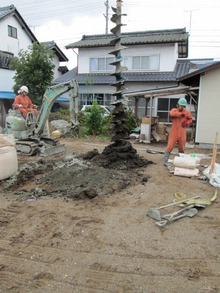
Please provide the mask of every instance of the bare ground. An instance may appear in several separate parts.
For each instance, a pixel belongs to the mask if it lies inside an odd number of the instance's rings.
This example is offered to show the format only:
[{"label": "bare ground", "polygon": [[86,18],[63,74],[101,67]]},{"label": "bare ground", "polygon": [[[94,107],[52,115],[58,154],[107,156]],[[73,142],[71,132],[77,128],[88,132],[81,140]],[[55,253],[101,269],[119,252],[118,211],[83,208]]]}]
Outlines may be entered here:
[{"label": "bare ground", "polygon": [[[188,197],[199,196],[203,199],[210,199],[216,190],[206,181],[197,179],[175,176],[163,166],[163,154],[150,154],[145,151],[148,147],[160,150],[166,149],[164,144],[131,144],[137,151],[132,158],[121,156],[113,158],[103,165],[106,160],[100,153],[110,141],[65,139],[61,141],[66,144],[66,154],[42,159],[38,157],[18,157],[20,170],[18,177],[2,181],[0,187],[0,292],[60,292],[95,292],[124,292],[128,293],[179,292],[211,293],[220,292],[220,234],[219,197],[211,206],[199,211],[195,217],[181,219],[161,228],[155,225],[155,220],[145,215],[150,207],[156,207],[172,202],[176,192],[182,192]],[[186,149],[187,153],[211,154],[212,150]],[[168,208],[160,211],[164,213],[177,210],[177,208]],[[202,164],[210,164],[210,159],[202,160]],[[220,163],[219,154],[216,161]],[[200,167],[201,172],[205,167]]]}]

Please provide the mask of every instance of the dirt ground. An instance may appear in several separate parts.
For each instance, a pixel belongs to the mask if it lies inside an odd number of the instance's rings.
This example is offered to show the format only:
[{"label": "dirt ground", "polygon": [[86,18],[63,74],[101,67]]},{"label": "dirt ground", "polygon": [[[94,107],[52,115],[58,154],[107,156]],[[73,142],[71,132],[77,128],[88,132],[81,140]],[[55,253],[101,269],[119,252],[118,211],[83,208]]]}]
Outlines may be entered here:
[{"label": "dirt ground", "polygon": [[[149,145],[130,143],[137,152],[132,166],[131,160],[122,156],[114,162],[109,160],[107,164],[103,164],[102,152],[111,142],[94,139],[83,140],[77,139],[60,139],[66,146],[66,153],[47,158],[18,156],[19,168],[18,176],[0,182],[0,292],[9,292],[82,293],[90,292],[137,293],[190,293],[212,293],[220,292],[220,233],[219,196],[213,204],[199,211],[194,218],[186,217],[160,227],[155,224],[155,220],[146,215],[150,207],[158,207],[173,202],[175,192],[184,193],[187,198],[198,196],[203,199],[211,199],[216,189],[206,180],[176,176],[163,166],[163,154],[157,153],[152,154],[147,152],[147,148],[161,151],[165,151],[165,144],[155,143]],[[212,155],[212,150],[186,148],[186,153]],[[210,165],[211,155],[210,158],[203,159],[199,168],[202,173],[206,165]],[[179,209],[177,206],[160,210],[161,214],[170,213]],[[220,163],[219,153],[215,162]]]}]

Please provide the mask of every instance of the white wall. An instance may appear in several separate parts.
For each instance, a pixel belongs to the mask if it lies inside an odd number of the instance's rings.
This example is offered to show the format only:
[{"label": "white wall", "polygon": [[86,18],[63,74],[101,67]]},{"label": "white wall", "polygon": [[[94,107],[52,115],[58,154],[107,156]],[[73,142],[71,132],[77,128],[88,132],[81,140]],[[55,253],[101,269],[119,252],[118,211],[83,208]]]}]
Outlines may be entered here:
[{"label": "white wall", "polygon": [[[5,18],[0,22],[1,40],[0,45],[0,50],[10,52],[14,54],[16,56],[18,56],[18,52],[22,49],[27,49],[28,46],[32,44],[32,43],[26,32],[21,26],[14,16],[10,16]],[[8,25],[17,28],[17,39],[8,36]]]},{"label": "white wall", "polygon": [[[215,69],[208,71],[203,75],[200,76],[200,86],[198,107],[197,126],[196,137],[195,142],[202,144],[213,144],[215,140],[216,132],[220,132],[220,73],[220,68],[215,68]],[[219,137],[218,144],[220,140]]]},{"label": "white wall", "polygon": [[14,71],[10,70],[2,69],[0,67],[0,91],[6,91],[13,92],[13,89],[12,88],[14,84],[13,75],[14,77]]},{"label": "white wall", "polygon": [[59,59],[57,55],[53,58],[53,63],[55,64],[54,73],[54,79],[55,79],[61,76],[61,72],[58,71],[59,66],[60,64],[59,63]]},{"label": "white wall", "polygon": [[[173,71],[178,57],[177,46],[174,44],[164,44],[162,45],[142,45],[130,46],[126,49],[122,50],[121,53],[123,57],[130,56],[145,56],[159,54],[160,58],[160,66],[159,71]],[[78,73],[82,74],[85,73],[89,73],[90,67],[90,58],[115,57],[108,52],[114,51],[114,47],[106,47],[102,48],[98,47],[99,48],[80,48],[78,58]]]}]

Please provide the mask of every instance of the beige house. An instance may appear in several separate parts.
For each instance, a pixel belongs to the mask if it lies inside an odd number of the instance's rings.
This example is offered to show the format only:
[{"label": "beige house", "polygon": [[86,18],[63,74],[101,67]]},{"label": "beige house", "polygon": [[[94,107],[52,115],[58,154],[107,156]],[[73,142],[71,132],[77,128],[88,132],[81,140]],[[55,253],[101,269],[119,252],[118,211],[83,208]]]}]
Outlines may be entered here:
[{"label": "beige house", "polygon": [[[202,147],[208,148],[212,148],[216,136],[216,132],[220,133],[220,62],[215,63],[202,69],[197,70],[186,75],[178,79],[185,86],[198,87],[197,95],[196,99],[197,107],[197,113],[195,131],[195,143]],[[218,135],[218,146],[220,146],[220,138]]]}]

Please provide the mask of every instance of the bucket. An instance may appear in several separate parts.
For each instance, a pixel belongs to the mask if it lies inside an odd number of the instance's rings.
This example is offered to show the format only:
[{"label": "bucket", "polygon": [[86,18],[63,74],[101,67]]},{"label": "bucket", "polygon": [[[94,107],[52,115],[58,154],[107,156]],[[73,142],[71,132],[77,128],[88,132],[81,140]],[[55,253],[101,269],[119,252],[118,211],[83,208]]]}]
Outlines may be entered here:
[{"label": "bucket", "polygon": [[0,134],[0,180],[2,180],[10,177],[16,173],[18,168],[18,167],[17,153],[15,145],[14,136],[11,134]]}]

